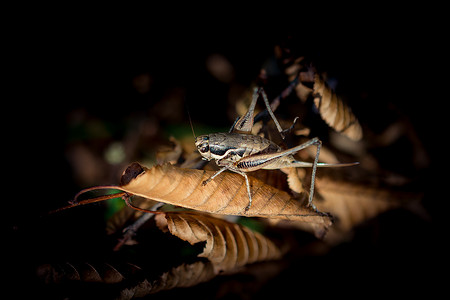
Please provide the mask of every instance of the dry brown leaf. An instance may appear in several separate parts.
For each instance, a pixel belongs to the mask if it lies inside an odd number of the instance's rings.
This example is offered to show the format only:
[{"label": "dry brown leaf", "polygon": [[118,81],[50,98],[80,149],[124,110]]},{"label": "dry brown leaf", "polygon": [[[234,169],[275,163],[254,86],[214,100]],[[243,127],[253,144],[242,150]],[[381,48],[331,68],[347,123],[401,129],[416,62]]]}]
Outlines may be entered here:
[{"label": "dry brown leaf", "polygon": [[[333,226],[330,227],[324,239],[327,243],[334,244],[341,242],[348,237],[355,227],[372,218],[384,212],[404,205],[417,203],[421,198],[423,194],[404,191],[399,191],[395,192],[391,190],[357,183],[338,180],[326,176],[324,177],[316,177],[316,193],[314,201],[319,211],[325,211],[330,213],[335,219]],[[295,192],[302,192],[304,189],[303,182],[305,181],[306,173],[304,169],[298,168],[281,169],[288,175],[287,180],[291,189]],[[305,224],[301,223],[293,222],[290,224],[305,230]]]},{"label": "dry brown leaf", "polygon": [[173,144],[173,146],[172,147],[168,146],[160,147],[158,151],[156,153],[156,159],[158,163],[170,163],[175,164],[178,160],[180,157],[182,153],[182,149],[181,144],[178,140],[171,136],[169,139]]},{"label": "dry brown leaf", "polygon": [[121,179],[122,185],[120,189],[127,193],[178,206],[211,213],[252,217],[261,217],[300,221],[308,223],[316,235],[322,236],[332,222],[329,216],[318,213],[311,209],[301,205],[298,201],[286,193],[249,176],[252,194],[252,207],[246,212],[245,210],[249,201],[244,178],[239,174],[224,172],[218,176],[204,187],[201,183],[214,174],[214,171],[186,169],[167,164],[154,166],[150,169],[133,162],[127,169]]},{"label": "dry brown leaf", "polygon": [[286,174],[287,174],[287,182],[288,184],[290,189],[294,192],[299,194],[304,193],[305,189],[303,185],[303,178],[305,178],[305,173],[306,175],[305,169],[301,168],[284,168],[280,170]]},{"label": "dry brown leaf", "polygon": [[309,83],[314,82],[314,75],[315,73],[312,68],[309,68],[304,65],[305,61],[305,57],[302,56],[294,60],[293,64],[289,66],[285,69],[285,73],[289,81],[293,81],[298,75],[298,83],[295,87],[296,96],[301,100],[304,104],[313,91],[310,86],[309,88],[305,83]]},{"label": "dry brown leaf", "polygon": [[360,140],[362,137],[362,129],[358,121],[350,109],[325,83],[318,74],[316,74],[314,83],[313,92],[314,102],[319,111],[322,118],[326,123],[337,131],[343,134],[353,140]]},{"label": "dry brown leaf", "polygon": [[316,185],[321,199],[315,202],[318,209],[328,211],[337,219],[325,237],[326,241],[333,244],[339,242],[348,237],[348,235],[355,227],[368,220],[384,212],[418,200],[422,197],[420,194],[408,192],[394,192],[387,189],[379,188],[353,183],[331,180],[327,178],[316,178]]},{"label": "dry brown leaf", "polygon": [[[337,131],[343,134],[351,139],[356,141],[362,139],[362,129],[358,121],[349,107],[345,104],[341,98],[337,96],[317,73],[314,67],[306,65],[304,57],[299,57],[293,61],[292,65],[286,67],[285,72],[290,82],[298,76],[298,83],[295,87],[295,90],[298,97],[302,102],[306,102],[310,95],[312,94],[316,108],[317,107],[322,118],[326,123]],[[309,83],[314,82],[313,88],[311,90]]]},{"label": "dry brown leaf", "polygon": [[327,178],[322,178],[317,181],[317,186],[321,196],[323,197],[323,201],[316,201],[318,206],[331,212],[337,219],[335,229],[342,231],[347,231],[364,221],[376,216],[376,215],[400,205],[399,197],[391,191],[384,189],[344,182],[331,180]]},{"label": "dry brown leaf", "polygon": [[117,299],[127,299],[138,298],[164,290],[168,290],[181,287],[190,287],[209,280],[216,276],[211,263],[200,261],[188,264],[183,264],[161,274],[158,278],[153,280],[146,278],[135,285],[122,289]]},{"label": "dry brown leaf", "polygon": [[174,235],[192,244],[202,242],[206,242],[203,252],[197,256],[207,258],[213,265],[215,273],[235,271],[246,264],[280,258],[282,254],[281,250],[270,240],[262,235],[238,224],[232,223],[225,220],[216,218],[212,216],[196,212],[169,212],[156,216],[156,221],[161,230],[167,229]]},{"label": "dry brown leaf", "polygon": [[37,272],[38,277],[47,284],[59,284],[72,281],[89,282],[112,284],[118,283],[124,281],[125,277],[135,273],[142,269],[132,264],[128,263],[118,266],[114,266],[108,263],[96,263],[96,264],[84,262],[85,263],[74,263],[64,262],[66,263],[52,265],[50,264],[45,264],[38,267]]},{"label": "dry brown leaf", "polygon": [[[90,284],[94,283],[98,284],[103,299],[130,299],[156,293],[163,290],[168,290],[181,287],[189,287],[209,280],[216,276],[213,266],[210,262],[204,261],[197,261],[189,264],[182,264],[158,275],[149,275],[142,269],[134,264],[128,263],[113,266],[108,263],[65,263],[52,265],[50,264],[45,264],[38,267],[37,272],[38,277],[47,284],[60,284],[75,282],[79,282],[78,289],[83,289],[89,287],[85,283]],[[101,290],[101,284],[107,284],[111,287],[108,289],[109,294],[105,295],[105,290]],[[66,291],[69,295],[75,292],[70,285],[66,287]]]}]

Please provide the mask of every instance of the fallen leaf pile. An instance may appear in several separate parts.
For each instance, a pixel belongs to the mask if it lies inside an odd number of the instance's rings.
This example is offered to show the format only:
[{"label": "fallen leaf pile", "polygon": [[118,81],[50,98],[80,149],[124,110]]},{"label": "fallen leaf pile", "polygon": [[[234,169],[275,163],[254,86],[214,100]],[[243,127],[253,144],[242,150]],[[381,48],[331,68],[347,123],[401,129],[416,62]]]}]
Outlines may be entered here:
[{"label": "fallen leaf pile", "polygon": [[[298,97],[298,105],[313,104],[315,112],[330,129],[330,137],[323,145],[320,161],[331,163],[359,161],[362,165],[334,170],[317,169],[314,202],[318,211],[306,206],[312,169],[289,169],[252,172],[248,174],[252,193],[252,206],[246,211],[249,201],[245,181],[241,175],[224,171],[206,185],[201,184],[216,172],[217,168],[212,162],[206,165],[194,149],[192,139],[187,142],[170,137],[173,147],[167,146],[156,154],[158,164],[148,167],[136,162],[127,165],[117,186],[99,186],[99,190],[110,189],[113,193],[97,197],[91,193],[94,188],[87,189],[85,194],[81,193],[70,207],[115,198],[123,198],[128,206],[116,212],[107,222],[107,233],[116,241],[113,253],[139,252],[141,260],[138,264],[121,258],[118,262],[70,262],[43,264],[37,268],[38,277],[48,286],[63,286],[76,291],[77,284],[99,287],[98,292],[111,298],[129,299],[183,287],[189,287],[211,280],[219,275],[236,273],[263,262],[281,260],[293,248],[298,247],[298,241],[293,242],[292,232],[302,231],[326,250],[351,238],[352,232],[362,224],[389,210],[420,201],[422,194],[399,189],[394,191],[389,185],[394,179],[379,179],[381,173],[388,174],[370,151],[370,143],[363,137],[363,127],[347,103],[327,83],[324,74],[320,73],[302,57],[289,57],[281,67],[290,85],[271,101],[273,110],[280,108],[287,97]],[[167,238],[180,249],[173,249],[176,259],[162,269],[156,267],[150,272],[154,260],[159,267],[163,262],[158,255],[142,260],[143,254],[154,237],[161,235]],[[291,125],[298,112],[293,111],[291,116],[280,120],[280,124],[292,127],[285,133],[290,137],[282,142],[286,149],[305,141],[312,130],[300,121]],[[268,137],[276,136],[278,132],[268,125],[262,110],[255,118],[255,122],[254,133]],[[311,161],[315,153],[310,148],[295,155],[298,160]],[[249,100],[242,98],[236,103],[236,107],[244,107]],[[152,247],[165,249],[166,244],[155,243]],[[248,220],[258,225],[246,227]],[[378,143],[389,143],[378,138]]]},{"label": "fallen leaf pile", "polygon": [[41,265],[38,271],[39,275],[48,283],[56,283],[60,284],[75,281],[109,284],[110,288],[109,295],[123,299],[129,299],[179,287],[188,287],[209,280],[222,272],[234,273],[247,264],[269,260],[278,259],[283,255],[282,250],[266,237],[243,226],[197,212],[167,212],[156,217],[156,224],[163,231],[168,231],[173,235],[193,245],[199,243],[205,242],[204,250],[197,257],[207,259],[179,265],[153,278],[147,278],[137,282],[133,279],[140,273],[144,273],[140,267],[130,263],[117,266],[106,263],[95,265],[88,263],[75,264],[67,263],[56,265]]}]

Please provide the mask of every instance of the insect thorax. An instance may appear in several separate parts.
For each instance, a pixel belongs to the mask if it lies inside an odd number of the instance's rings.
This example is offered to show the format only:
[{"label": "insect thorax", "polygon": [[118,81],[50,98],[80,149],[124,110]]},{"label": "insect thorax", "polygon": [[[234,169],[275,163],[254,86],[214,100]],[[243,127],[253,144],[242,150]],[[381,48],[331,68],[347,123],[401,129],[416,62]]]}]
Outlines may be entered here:
[{"label": "insect thorax", "polygon": [[278,146],[269,140],[256,135],[233,133],[215,133],[209,135],[209,146],[212,158],[216,160],[222,160],[228,162],[235,162],[244,157],[258,153],[269,153],[276,152],[280,150],[279,146]]}]

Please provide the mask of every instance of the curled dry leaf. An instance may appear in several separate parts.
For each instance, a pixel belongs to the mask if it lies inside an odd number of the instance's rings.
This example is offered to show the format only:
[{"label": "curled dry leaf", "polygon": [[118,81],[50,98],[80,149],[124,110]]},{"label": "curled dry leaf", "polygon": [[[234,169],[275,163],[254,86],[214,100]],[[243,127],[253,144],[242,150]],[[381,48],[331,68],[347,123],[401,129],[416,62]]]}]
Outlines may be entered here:
[{"label": "curled dry leaf", "polygon": [[286,174],[287,174],[287,182],[289,186],[290,189],[294,192],[299,194],[304,193],[305,189],[303,185],[303,179],[305,176],[305,169],[301,168],[285,168],[280,170]]},{"label": "curled dry leaf", "polygon": [[289,81],[293,81],[298,76],[298,83],[295,87],[295,91],[298,97],[302,102],[306,102],[306,101],[313,91],[311,87],[304,83],[310,83],[314,82],[314,76],[315,72],[314,72],[313,68],[305,66],[305,57],[301,56],[294,60],[293,64],[289,66],[285,69],[285,73]]},{"label": "curled dry leaf", "polygon": [[[387,189],[378,188],[355,183],[333,180],[326,177],[316,178],[317,194],[315,198],[315,204],[320,211],[326,211],[332,214],[335,218],[334,224],[330,227],[324,240],[331,244],[336,244],[347,238],[354,228],[366,221],[384,212],[408,203],[413,203],[418,201],[422,196],[421,194],[409,192],[394,192]],[[294,191],[303,189],[302,184],[305,175],[302,169],[288,169],[284,170],[288,176],[289,185]],[[297,227],[304,229],[304,224],[298,222]]]},{"label": "curled dry leaf", "polygon": [[275,188],[249,176],[252,195],[252,207],[246,212],[245,210],[249,201],[244,178],[238,174],[228,172],[224,172],[206,185],[201,184],[215,173],[213,171],[186,169],[167,164],[154,166],[150,169],[133,162],[127,169],[121,179],[122,185],[120,189],[127,193],[178,206],[211,213],[252,217],[260,217],[299,221],[308,223],[311,230],[317,235],[322,236],[327,228],[332,224],[330,217],[303,206],[295,199],[285,192]]},{"label": "curled dry leaf", "polygon": [[[176,266],[165,272],[151,275],[140,267],[130,263],[115,265],[114,266],[108,263],[71,263],[67,262],[60,264],[45,264],[38,267],[37,272],[38,277],[47,284],[64,284],[78,282],[80,285],[66,285],[65,292],[69,295],[76,293],[75,289],[92,288],[88,291],[92,297],[92,292],[97,295],[96,291],[101,293],[101,299],[130,299],[156,293],[163,290],[168,290],[180,287],[189,287],[209,280],[216,276],[213,266],[210,262],[201,260]],[[108,294],[102,289],[100,284],[109,284]],[[99,290],[94,290],[92,286],[82,284],[96,283]]]},{"label": "curled dry leaf", "polygon": [[343,134],[353,140],[360,140],[362,137],[362,129],[357,119],[354,115],[351,110],[326,84],[317,73],[315,76],[313,91],[314,103],[323,119],[326,123],[337,131]]},{"label": "curled dry leaf", "polygon": [[162,230],[167,229],[174,235],[192,244],[202,242],[206,242],[204,250],[199,256],[207,258],[213,265],[215,273],[224,272],[232,272],[247,264],[262,261],[276,259],[280,258],[282,254],[281,250],[270,240],[262,235],[238,224],[232,223],[225,220],[216,218],[212,216],[196,212],[168,212],[168,213],[157,215],[156,220],[158,225]]},{"label": "curled dry leaf", "polygon": [[419,193],[400,191],[395,192],[391,190],[352,183],[331,180],[326,177],[317,181],[317,186],[324,201],[317,201],[317,205],[319,209],[325,209],[333,214],[337,220],[332,229],[327,236],[328,241],[339,241],[343,236],[343,234],[347,233],[352,229],[363,222],[372,218],[388,210],[410,203],[414,203],[420,200],[423,195]]},{"label": "curled dry leaf", "polygon": [[156,152],[156,159],[158,163],[165,163],[165,162],[174,164],[177,162],[181,155],[183,150],[181,144],[178,140],[171,136],[169,139],[173,144],[173,147],[168,146],[162,147]]},{"label": "curled dry leaf", "polygon": [[73,281],[102,283],[111,284],[122,282],[127,275],[129,277],[133,274],[141,270],[139,267],[129,263],[114,266],[108,263],[90,263],[86,262],[82,263],[74,263],[67,262],[59,264],[46,264],[42,265],[37,268],[37,274],[41,280],[48,284],[53,283],[61,284],[61,283]]},{"label": "curled dry leaf", "polygon": [[156,293],[160,291],[183,287],[190,287],[209,280],[216,276],[211,263],[202,261],[198,261],[190,264],[183,264],[173,268],[154,279],[147,278],[135,284],[126,287],[121,290],[119,296],[115,299],[130,299],[143,297],[147,295]]},{"label": "curled dry leaf", "polygon": [[[343,134],[353,140],[357,141],[362,138],[362,131],[361,126],[349,107],[343,101],[343,100],[334,93],[317,72],[313,66],[308,66],[304,57],[299,57],[293,61],[293,64],[284,69],[289,81],[291,81],[298,77],[298,83],[295,87],[296,94],[302,102],[306,101],[312,93],[315,105],[318,109],[321,116],[326,123],[337,131]],[[314,83],[312,89],[309,83]]]}]

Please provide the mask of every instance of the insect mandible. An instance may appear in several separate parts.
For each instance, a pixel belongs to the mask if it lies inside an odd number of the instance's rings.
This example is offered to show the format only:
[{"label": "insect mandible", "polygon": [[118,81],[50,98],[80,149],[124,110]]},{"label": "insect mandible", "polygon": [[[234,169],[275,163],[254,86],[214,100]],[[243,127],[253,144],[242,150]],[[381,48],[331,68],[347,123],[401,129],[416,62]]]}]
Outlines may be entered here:
[{"label": "insect mandible", "polygon": [[[274,114],[270,106],[267,95],[262,88],[255,88],[253,95],[252,101],[248,109],[247,113],[235,121],[228,133],[214,133],[206,135],[202,135],[195,138],[195,144],[203,159],[209,161],[214,159],[217,165],[221,168],[201,184],[205,185],[221,173],[228,170],[242,175],[245,179],[249,201],[249,205],[245,208],[246,213],[250,208],[252,204],[252,196],[248,177],[246,173],[262,169],[277,169],[295,167],[312,167],[312,173],[308,203],[315,211],[319,211],[312,202],[314,195],[314,186],[317,167],[338,167],[355,165],[359,163],[348,163],[330,164],[318,162],[322,142],[317,137],[313,138],[306,142],[295,147],[285,150],[270,140],[260,136],[251,134],[251,130],[253,126],[254,120],[253,116],[256,103],[261,94],[268,112],[275,124],[284,141],[284,132]],[[313,163],[300,161],[296,160],[293,155],[299,151],[313,145],[317,147],[315,158]]]}]

